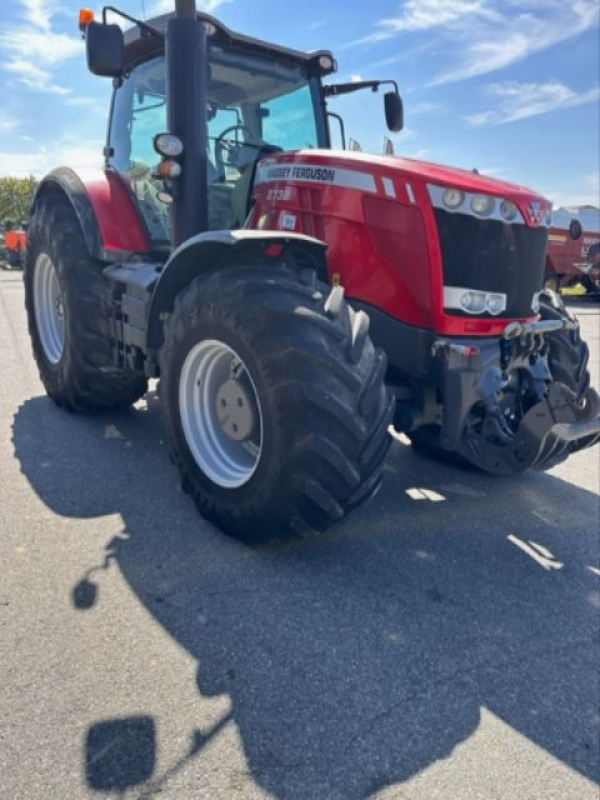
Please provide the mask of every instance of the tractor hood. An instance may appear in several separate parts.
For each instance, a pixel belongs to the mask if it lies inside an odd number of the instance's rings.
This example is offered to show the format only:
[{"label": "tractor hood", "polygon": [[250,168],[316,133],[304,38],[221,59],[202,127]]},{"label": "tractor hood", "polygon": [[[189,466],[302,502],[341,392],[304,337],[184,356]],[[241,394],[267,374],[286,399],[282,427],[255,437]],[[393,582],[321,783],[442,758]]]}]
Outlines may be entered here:
[{"label": "tractor hood", "polygon": [[[479,174],[475,172],[446,166],[431,162],[397,156],[381,156],[358,152],[350,152],[340,151],[339,155],[346,161],[367,166],[374,165],[388,170],[401,171],[406,177],[410,175],[434,184],[463,189],[464,191],[488,193],[497,196],[520,194],[528,198],[535,196],[542,200],[536,192],[520,185]],[[338,157],[338,151],[316,151],[299,151],[298,154],[317,153]]]},{"label": "tractor hood", "polygon": [[270,157],[259,165],[256,183],[278,181],[321,183],[333,183],[351,189],[370,190],[389,197],[403,199],[407,192],[413,203],[412,196],[418,194],[422,199],[425,188],[431,186],[458,189],[466,193],[491,195],[497,198],[511,200],[518,206],[529,226],[549,225],[550,220],[551,202],[532,190],[522,186],[465,170],[448,167],[429,162],[395,156],[381,156],[360,152],[310,149],[278,154]]}]

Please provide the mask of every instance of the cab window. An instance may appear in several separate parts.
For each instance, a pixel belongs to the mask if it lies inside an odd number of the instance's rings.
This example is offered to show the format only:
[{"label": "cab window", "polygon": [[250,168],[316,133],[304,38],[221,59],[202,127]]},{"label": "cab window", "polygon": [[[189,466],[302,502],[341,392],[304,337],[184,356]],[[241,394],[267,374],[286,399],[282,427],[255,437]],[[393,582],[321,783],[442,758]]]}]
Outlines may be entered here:
[{"label": "cab window", "polygon": [[[300,64],[281,63],[257,54],[213,46],[209,51],[207,74],[207,162],[209,229],[232,229],[244,226],[250,209],[253,179],[257,160],[277,151],[320,146],[316,119],[321,110],[317,102],[316,78],[308,78]],[[169,212],[157,197],[163,183],[151,177],[159,158],[153,149],[153,138],[158,133],[167,130],[164,55],[136,66],[116,91],[110,130],[111,165],[128,179],[153,240],[169,239]]]}]

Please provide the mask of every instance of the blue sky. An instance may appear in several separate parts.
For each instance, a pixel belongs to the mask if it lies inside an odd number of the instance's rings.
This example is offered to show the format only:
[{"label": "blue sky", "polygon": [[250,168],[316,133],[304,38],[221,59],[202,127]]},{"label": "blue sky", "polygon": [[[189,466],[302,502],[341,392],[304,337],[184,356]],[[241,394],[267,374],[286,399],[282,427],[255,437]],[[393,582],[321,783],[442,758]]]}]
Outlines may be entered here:
[{"label": "blue sky", "polygon": [[[338,80],[392,78],[398,82],[405,102],[406,130],[393,137],[397,153],[484,172],[537,188],[557,205],[600,204],[600,6],[597,0],[537,0],[488,2],[484,0],[327,0],[278,0],[214,0],[198,4],[237,30],[301,49],[331,48],[339,62]],[[0,12],[0,75],[3,87],[3,112],[0,118],[0,175],[41,174],[61,163],[79,166],[100,164],[111,82],[87,74],[83,44],[76,28],[79,3],[68,0],[15,0],[3,3]],[[348,133],[370,151],[381,152],[385,130],[380,96],[361,92],[332,102],[331,108],[344,116]],[[131,14],[149,16],[173,8],[173,0],[125,0],[113,3]]]}]

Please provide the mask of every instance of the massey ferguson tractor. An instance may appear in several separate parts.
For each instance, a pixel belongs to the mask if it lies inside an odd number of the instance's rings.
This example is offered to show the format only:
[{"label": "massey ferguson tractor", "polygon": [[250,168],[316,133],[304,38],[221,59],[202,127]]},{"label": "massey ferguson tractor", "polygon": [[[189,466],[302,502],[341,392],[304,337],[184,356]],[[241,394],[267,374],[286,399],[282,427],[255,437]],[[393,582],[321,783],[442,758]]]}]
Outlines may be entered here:
[{"label": "massey ferguson tractor", "polygon": [[344,123],[329,107],[338,95],[386,85],[385,116],[390,131],[402,129],[402,104],[394,81],[332,82],[337,63],[328,51],[303,53],[234,33],[208,15],[197,13],[194,0],[177,0],[174,13],[143,23],[111,8],[133,24],[127,32],[84,9],[80,16],[91,73],[112,78],[114,88],[103,170],[77,173],[63,166],[43,179],[35,197],[25,275],[26,303],[33,350],[45,388],[56,403],[69,410],[99,410],[131,405],[145,393],[148,379],[158,378],[170,455],[200,512],[230,534],[250,543],[281,536],[319,532],[371,497],[380,485],[392,424],[423,454],[460,460],[499,475],[549,468],[600,438],[600,400],[589,384],[587,347],[580,338],[578,323],[555,294],[541,292],[551,205],[532,191],[470,173],[407,159],[331,150],[330,128]]}]

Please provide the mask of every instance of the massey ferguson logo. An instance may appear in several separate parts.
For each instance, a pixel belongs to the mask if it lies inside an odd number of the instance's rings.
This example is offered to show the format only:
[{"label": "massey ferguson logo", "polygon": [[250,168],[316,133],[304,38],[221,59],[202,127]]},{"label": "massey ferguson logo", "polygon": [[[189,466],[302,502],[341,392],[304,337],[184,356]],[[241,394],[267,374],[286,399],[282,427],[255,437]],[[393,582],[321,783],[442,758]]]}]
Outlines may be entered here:
[{"label": "massey ferguson logo", "polygon": [[529,214],[531,221],[534,225],[538,225],[542,222],[542,217],[541,204],[536,201],[531,201],[529,204]]}]

